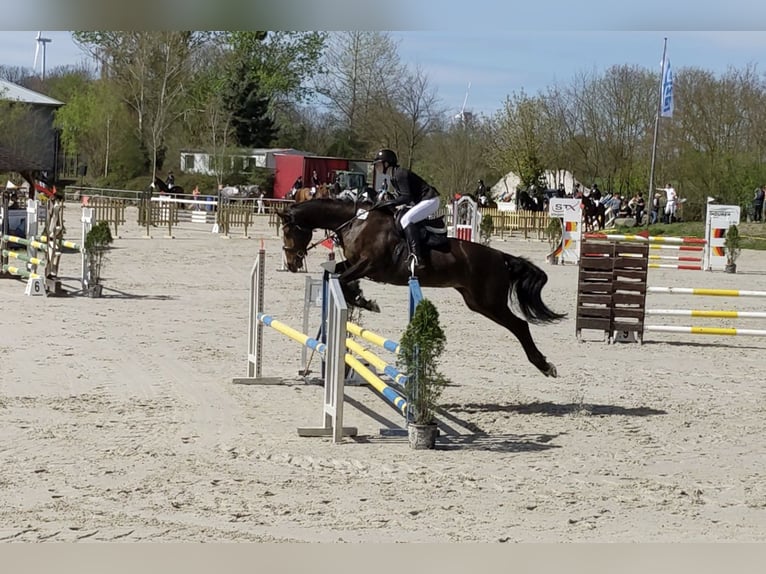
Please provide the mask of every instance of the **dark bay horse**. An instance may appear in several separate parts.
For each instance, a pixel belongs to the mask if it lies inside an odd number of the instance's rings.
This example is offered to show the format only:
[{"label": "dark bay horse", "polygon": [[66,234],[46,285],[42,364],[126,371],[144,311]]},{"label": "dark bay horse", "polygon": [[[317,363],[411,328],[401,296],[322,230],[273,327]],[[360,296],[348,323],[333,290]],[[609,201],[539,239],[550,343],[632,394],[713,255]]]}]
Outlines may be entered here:
[{"label": "dark bay horse", "polygon": [[184,188],[178,185],[174,185],[172,189],[168,187],[165,181],[158,177],[155,177],[153,182],[150,186],[154,189],[158,189],[161,193],[171,195],[179,195],[184,193]]},{"label": "dark bay horse", "polygon": [[603,230],[605,226],[606,213],[606,209],[602,200],[596,201],[590,197],[583,196],[581,199],[582,203],[583,220],[584,228],[586,232],[594,231],[598,224],[598,230]]},{"label": "dark bay horse", "polygon": [[[478,243],[444,238],[440,246],[428,248],[423,241],[426,268],[417,275],[423,287],[451,287],[459,292],[469,308],[508,329],[521,343],[529,361],[547,376],[556,377],[556,369],[537,348],[532,338],[528,323],[541,324],[554,322],[566,316],[554,312],[542,301],[541,292],[548,279],[544,271],[523,257],[517,257]],[[366,278],[379,283],[407,286],[410,273],[407,264],[408,251],[402,234],[394,220],[392,209],[363,204],[367,208],[360,217],[356,209],[361,204],[329,199],[293,204],[279,214],[283,228],[283,247],[288,269],[294,273],[301,268],[316,229],[328,230],[336,235],[346,259],[336,266],[348,305],[379,311],[376,302],[365,299],[358,284],[360,278]],[[512,296],[526,320],[515,315],[510,308]]]}]

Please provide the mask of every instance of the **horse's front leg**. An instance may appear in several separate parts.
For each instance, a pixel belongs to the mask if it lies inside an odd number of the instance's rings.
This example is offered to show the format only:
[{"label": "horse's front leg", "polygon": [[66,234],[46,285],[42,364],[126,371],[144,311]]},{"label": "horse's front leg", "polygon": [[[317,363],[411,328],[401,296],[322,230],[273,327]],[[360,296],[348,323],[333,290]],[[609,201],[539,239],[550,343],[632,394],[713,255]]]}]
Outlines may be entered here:
[{"label": "horse's front leg", "polygon": [[346,301],[350,306],[362,308],[374,312],[380,312],[380,308],[374,300],[368,300],[364,295],[360,285],[360,279],[364,277],[369,267],[369,262],[362,260],[352,264],[347,260],[337,263],[335,269],[335,273],[339,274],[339,281]]}]

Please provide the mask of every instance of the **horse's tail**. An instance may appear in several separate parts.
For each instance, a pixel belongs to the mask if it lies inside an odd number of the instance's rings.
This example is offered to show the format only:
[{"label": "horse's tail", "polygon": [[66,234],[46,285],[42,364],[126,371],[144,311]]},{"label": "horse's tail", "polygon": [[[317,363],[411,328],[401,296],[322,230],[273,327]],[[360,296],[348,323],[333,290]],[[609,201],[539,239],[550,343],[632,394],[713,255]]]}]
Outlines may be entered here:
[{"label": "horse's tail", "polygon": [[548,307],[541,298],[541,292],[548,280],[547,274],[539,267],[525,258],[504,253],[504,258],[510,277],[510,295],[514,294],[519,307],[529,323],[536,324],[557,322],[567,315],[559,314]]}]

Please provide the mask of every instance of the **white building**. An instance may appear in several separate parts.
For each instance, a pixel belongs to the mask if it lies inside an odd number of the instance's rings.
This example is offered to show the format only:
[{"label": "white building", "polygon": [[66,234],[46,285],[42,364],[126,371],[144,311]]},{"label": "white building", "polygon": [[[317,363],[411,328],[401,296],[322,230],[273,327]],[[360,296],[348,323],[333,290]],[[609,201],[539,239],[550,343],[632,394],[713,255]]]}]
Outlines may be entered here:
[{"label": "white building", "polygon": [[[274,154],[296,154],[309,156],[314,154],[290,148],[241,148],[232,150],[226,155],[228,171],[232,173],[246,173],[256,167],[275,169]],[[206,175],[215,175],[214,167],[215,163],[213,155],[206,151],[189,149],[180,151],[180,171],[184,173],[190,173]]]}]

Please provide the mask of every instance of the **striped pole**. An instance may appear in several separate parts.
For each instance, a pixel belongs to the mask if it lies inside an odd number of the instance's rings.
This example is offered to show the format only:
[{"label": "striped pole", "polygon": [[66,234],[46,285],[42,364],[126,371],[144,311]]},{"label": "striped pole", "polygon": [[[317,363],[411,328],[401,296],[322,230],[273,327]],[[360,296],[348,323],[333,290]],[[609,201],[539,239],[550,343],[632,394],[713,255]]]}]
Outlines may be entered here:
[{"label": "striped pole", "polygon": [[671,287],[656,287],[650,286],[646,288],[648,293],[683,294],[688,295],[711,296],[738,297],[766,297],[766,291],[731,290],[723,289],[693,288]]},{"label": "striped pole", "polygon": [[353,339],[349,338],[346,341],[347,347],[362,358],[375,367],[377,371],[385,374],[393,380],[397,384],[404,388],[407,381],[407,376],[364,347]]},{"label": "striped pole", "polygon": [[645,311],[646,315],[663,316],[685,316],[694,317],[717,318],[756,318],[761,319],[766,318],[766,312],[737,311],[731,310],[700,310],[678,309],[648,309]]},{"label": "striped pole", "polygon": [[346,364],[350,366],[361,376],[404,416],[407,417],[408,402],[392,388],[384,382],[356,358],[349,354],[346,354],[345,359]]},{"label": "striped pole", "polygon": [[703,238],[689,237],[677,237],[655,236],[631,235],[603,234],[594,233],[592,234],[585,234],[585,238],[595,239],[599,239],[619,241],[630,241],[654,243],[685,244],[706,245],[707,241]]},{"label": "striped pole", "polygon": [[316,351],[321,355],[324,355],[326,351],[326,345],[323,343],[300,332],[290,327],[268,315],[261,313],[257,313],[257,320],[265,325],[273,328],[279,332]]},{"label": "striped pole", "polygon": [[[664,255],[648,255],[648,260],[670,260],[677,261],[696,262],[700,262],[703,260],[699,257],[686,256]],[[618,256],[622,257],[643,258],[644,256],[639,253],[617,253]]]},{"label": "striped pole", "polygon": [[23,278],[27,278],[34,279],[40,278],[40,275],[28,271],[20,268],[8,265],[2,265],[2,271],[9,274],[18,276]]},{"label": "striped pole", "polygon": [[[61,240],[60,245],[64,247],[78,251],[82,251],[82,246],[79,244],[71,241],[65,240]],[[47,244],[48,238],[44,235],[35,238],[41,242]]]},{"label": "striped pole", "polygon": [[686,244],[676,245],[652,244],[648,246],[650,250],[674,250],[683,251],[704,252],[704,246],[692,245],[684,245]]},{"label": "striped pole", "polygon": [[347,330],[353,334],[360,337],[369,342],[386,349],[391,352],[399,354],[399,343],[385,338],[367,330],[355,324],[348,322],[347,325]]},{"label": "striped pole", "polygon": [[690,334],[707,335],[749,336],[766,336],[766,330],[741,329],[731,328],[701,327],[697,326],[644,326],[644,331],[657,332],[684,333]]},{"label": "striped pole", "polygon": [[14,236],[6,235],[1,238],[6,242],[10,242],[26,246],[30,246],[36,249],[43,250],[47,249],[47,244],[36,240],[30,240]]},{"label": "striped pole", "polygon": [[701,271],[703,269],[701,265],[685,265],[665,264],[649,263],[648,266],[650,268],[663,268],[668,269],[691,270],[696,270]]},{"label": "striped pole", "polygon": [[2,255],[11,258],[31,263],[35,265],[45,265],[45,260],[35,257],[29,256],[25,254],[7,250],[2,250]]},{"label": "striped pole", "polygon": [[[349,354],[345,354],[345,362],[351,367],[374,388],[406,418],[408,405],[406,400],[357,359]],[[270,327],[307,347],[313,349],[321,355],[325,355],[327,348],[325,344],[275,319],[271,316],[260,312],[257,316],[257,320],[263,324]]]}]

